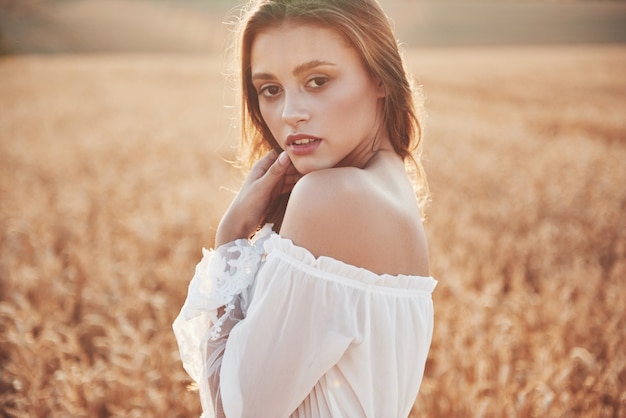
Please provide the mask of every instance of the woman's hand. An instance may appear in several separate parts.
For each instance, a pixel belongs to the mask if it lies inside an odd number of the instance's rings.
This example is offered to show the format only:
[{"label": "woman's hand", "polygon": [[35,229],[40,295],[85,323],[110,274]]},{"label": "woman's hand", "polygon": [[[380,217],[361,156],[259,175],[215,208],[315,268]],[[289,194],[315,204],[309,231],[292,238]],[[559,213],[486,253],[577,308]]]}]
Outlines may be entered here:
[{"label": "woman's hand", "polygon": [[271,201],[277,197],[290,191],[301,176],[291,162],[287,153],[283,152],[279,155],[277,151],[273,150],[254,164],[240,190],[224,215],[218,227],[215,242],[215,248],[239,238],[248,238],[255,233],[266,212]]}]

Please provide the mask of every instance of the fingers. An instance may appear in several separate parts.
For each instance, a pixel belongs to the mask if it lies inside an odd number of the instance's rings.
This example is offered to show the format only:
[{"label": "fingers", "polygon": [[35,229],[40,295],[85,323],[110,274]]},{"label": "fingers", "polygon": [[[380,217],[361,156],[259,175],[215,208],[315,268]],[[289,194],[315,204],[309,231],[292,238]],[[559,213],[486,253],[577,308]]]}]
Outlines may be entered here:
[{"label": "fingers", "polygon": [[276,160],[271,166],[269,171],[273,174],[278,176],[282,176],[286,172],[290,165],[290,160],[288,155],[284,150]]},{"label": "fingers", "polygon": [[277,151],[272,150],[264,156],[255,163],[252,168],[250,173],[254,179],[260,178],[267,173],[267,172],[272,166],[276,161],[279,155]]},{"label": "fingers", "polygon": [[272,150],[258,161],[253,167],[247,181],[248,186],[256,184],[255,188],[260,187],[256,190],[264,190],[271,195],[274,196],[290,191],[301,176],[301,175],[295,168],[286,152],[279,153]]},{"label": "fingers", "polygon": [[277,177],[282,177],[290,166],[290,159],[286,152],[282,152],[279,154],[276,150],[272,150],[253,165],[251,173],[254,180],[258,180],[262,178],[267,174]]},{"label": "fingers", "polygon": [[282,176],[283,180],[280,185],[280,190],[279,194],[283,194],[291,191],[295,185],[300,179],[302,176],[302,174],[298,172],[292,164],[288,164],[287,172]]}]

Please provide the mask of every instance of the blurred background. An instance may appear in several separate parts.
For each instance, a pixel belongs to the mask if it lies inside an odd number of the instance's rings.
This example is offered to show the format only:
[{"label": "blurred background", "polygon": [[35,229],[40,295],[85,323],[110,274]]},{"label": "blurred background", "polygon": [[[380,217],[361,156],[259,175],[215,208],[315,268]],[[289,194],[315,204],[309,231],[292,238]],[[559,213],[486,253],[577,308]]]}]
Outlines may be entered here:
[{"label": "blurred background", "polygon": [[[207,52],[221,49],[219,34],[223,31],[221,23],[240,2],[232,0],[0,0],[0,53],[122,52]],[[402,41],[412,46],[443,46],[466,45],[606,43],[626,42],[626,2],[597,0],[519,0],[489,1],[455,0],[426,1],[416,0],[382,0],[383,7],[394,20],[397,34]]]},{"label": "blurred background", "polygon": [[[237,2],[217,0],[0,0],[0,417],[199,417],[200,401],[181,365],[171,325],[183,302],[202,247],[212,247],[216,224],[242,181],[242,173],[233,167],[237,140],[237,113],[225,51]],[[432,275],[440,281],[433,297],[436,311],[434,336],[422,387],[410,417],[626,417],[626,30],[626,1],[546,1],[380,0],[394,24],[408,67],[425,102],[423,159],[431,189],[431,201],[426,213]]]}]

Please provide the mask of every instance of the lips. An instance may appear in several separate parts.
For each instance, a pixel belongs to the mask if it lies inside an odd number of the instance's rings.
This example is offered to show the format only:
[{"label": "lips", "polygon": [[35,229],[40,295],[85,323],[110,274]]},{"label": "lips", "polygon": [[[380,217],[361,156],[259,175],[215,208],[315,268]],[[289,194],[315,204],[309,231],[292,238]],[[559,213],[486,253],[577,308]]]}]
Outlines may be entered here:
[{"label": "lips", "polygon": [[293,155],[300,156],[309,154],[313,152],[320,144],[322,140],[314,136],[303,133],[298,134],[292,134],[288,135],[286,141],[286,145],[289,149]]},{"label": "lips", "polygon": [[298,139],[294,141],[289,145],[297,145],[295,146],[302,145],[306,145],[315,141],[317,140],[310,138],[305,138],[303,139]]}]

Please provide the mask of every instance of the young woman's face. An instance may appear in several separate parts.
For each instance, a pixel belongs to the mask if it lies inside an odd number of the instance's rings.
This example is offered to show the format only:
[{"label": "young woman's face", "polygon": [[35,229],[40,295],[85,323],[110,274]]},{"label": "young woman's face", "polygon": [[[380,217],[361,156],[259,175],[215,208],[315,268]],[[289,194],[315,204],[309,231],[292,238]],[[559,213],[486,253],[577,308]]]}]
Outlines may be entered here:
[{"label": "young woman's face", "polygon": [[252,82],[258,95],[261,115],[279,145],[288,152],[297,170],[303,174],[322,169],[340,166],[363,166],[371,156],[374,139],[386,134],[382,128],[381,99],[384,95],[384,88],[369,76],[356,51],[334,30],[314,25],[287,24],[262,31],[255,38],[251,50],[251,66]]}]

